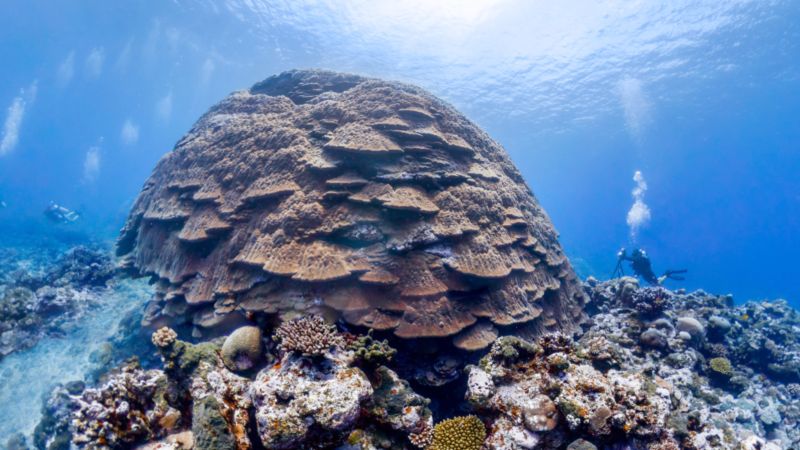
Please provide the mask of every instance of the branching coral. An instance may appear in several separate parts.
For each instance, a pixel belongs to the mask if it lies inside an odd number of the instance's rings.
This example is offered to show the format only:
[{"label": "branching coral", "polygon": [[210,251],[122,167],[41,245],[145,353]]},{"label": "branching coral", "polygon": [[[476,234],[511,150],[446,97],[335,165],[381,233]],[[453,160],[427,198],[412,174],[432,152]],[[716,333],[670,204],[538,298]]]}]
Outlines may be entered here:
[{"label": "branching coral", "polygon": [[177,334],[174,330],[166,326],[159,329],[152,334],[151,341],[156,347],[160,349],[164,349],[169,347],[175,343],[177,339]]},{"label": "branching coral", "polygon": [[434,427],[432,443],[426,450],[477,450],[481,449],[486,437],[486,431],[483,422],[476,416],[464,416],[450,419],[441,422]]},{"label": "branching coral", "polygon": [[333,347],[342,347],[344,343],[342,338],[333,325],[329,324],[320,316],[313,315],[298,318],[285,322],[279,326],[275,333],[275,337],[279,342],[280,349],[286,352],[295,352],[307,356],[318,357],[323,355]]}]

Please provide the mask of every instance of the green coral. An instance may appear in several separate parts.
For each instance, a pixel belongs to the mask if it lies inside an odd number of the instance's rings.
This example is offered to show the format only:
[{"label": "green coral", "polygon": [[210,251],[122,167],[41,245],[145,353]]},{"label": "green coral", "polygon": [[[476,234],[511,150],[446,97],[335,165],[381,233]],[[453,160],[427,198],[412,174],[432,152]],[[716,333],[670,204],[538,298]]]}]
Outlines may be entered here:
[{"label": "green coral", "polygon": [[390,346],[387,340],[378,341],[372,337],[372,330],[369,330],[368,334],[360,336],[355,340],[351,342],[347,345],[347,349],[353,351],[357,359],[366,365],[372,366],[376,366],[390,362],[398,351]]},{"label": "green coral", "polygon": [[472,415],[449,419],[441,422],[434,427],[432,444],[426,450],[480,450],[482,447],[486,438],[486,432],[484,424],[478,417]]},{"label": "green coral", "polygon": [[733,375],[733,368],[729,359],[724,357],[717,357],[709,360],[709,366],[713,373],[721,376],[729,377]]},{"label": "green coral", "polygon": [[373,385],[373,395],[364,407],[366,411],[375,421],[392,429],[398,430],[408,427],[405,416],[413,412],[418,416],[420,424],[427,423],[432,414],[428,406],[430,401],[414,392],[409,383],[401,378],[392,370],[383,365],[374,370],[375,381]]},{"label": "green coral", "polygon": [[[194,374],[202,361],[208,362],[211,367],[215,366],[219,358],[220,348],[220,343],[212,341],[198,344],[193,344],[173,338],[164,340],[161,345],[156,344],[158,350],[162,358],[165,372],[178,379],[182,379]],[[154,343],[159,339],[154,338]]]}]

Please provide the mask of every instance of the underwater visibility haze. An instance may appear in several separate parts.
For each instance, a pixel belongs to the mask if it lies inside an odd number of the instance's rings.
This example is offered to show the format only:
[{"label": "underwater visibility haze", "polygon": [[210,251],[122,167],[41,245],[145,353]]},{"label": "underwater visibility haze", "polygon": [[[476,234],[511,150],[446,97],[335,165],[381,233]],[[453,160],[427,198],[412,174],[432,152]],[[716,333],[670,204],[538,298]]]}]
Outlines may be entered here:
[{"label": "underwater visibility haze", "polygon": [[629,448],[634,449],[800,449],[800,233],[800,3],[787,0],[572,1],[472,0],[343,1],[195,0],[64,3],[9,0],[0,16],[0,283],[0,448],[431,449]]}]

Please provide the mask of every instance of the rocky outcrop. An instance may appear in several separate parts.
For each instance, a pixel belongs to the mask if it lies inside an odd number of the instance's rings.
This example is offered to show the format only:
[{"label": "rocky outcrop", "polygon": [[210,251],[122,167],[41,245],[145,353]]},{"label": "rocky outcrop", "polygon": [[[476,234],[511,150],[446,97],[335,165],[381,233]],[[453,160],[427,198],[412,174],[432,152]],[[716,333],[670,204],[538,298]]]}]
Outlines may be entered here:
[{"label": "rocky outcrop", "polygon": [[472,351],[486,347],[499,335],[511,330],[531,336],[559,329],[571,330],[581,318],[584,294],[557,240],[556,231],[502,148],[450,106],[415,87],[356,76],[318,71],[293,71],[269,78],[245,91],[236,92],[212,108],[159,163],[137,199],[117,244],[123,267],[139,274],[157,276],[157,293],[148,310],[147,323],[191,321],[199,332],[223,329],[246,313],[334,310],[351,324],[394,332],[399,337],[452,337],[455,346]]},{"label": "rocky outcrop", "polygon": [[300,354],[287,353],[280,363],[259,373],[250,388],[250,395],[253,400],[258,433],[264,446],[271,449],[295,449],[306,443],[325,444],[328,439],[332,442],[340,441],[342,435],[353,428],[361,413],[361,406],[374,392],[366,376],[360,369],[350,366],[352,355],[335,351],[322,362],[311,362]]}]

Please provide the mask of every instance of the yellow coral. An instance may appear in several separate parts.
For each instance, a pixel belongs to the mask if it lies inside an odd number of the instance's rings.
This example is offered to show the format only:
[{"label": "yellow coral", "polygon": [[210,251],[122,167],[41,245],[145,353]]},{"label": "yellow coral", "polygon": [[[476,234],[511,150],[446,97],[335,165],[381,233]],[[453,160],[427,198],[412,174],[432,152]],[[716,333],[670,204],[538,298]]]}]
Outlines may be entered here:
[{"label": "yellow coral", "polygon": [[718,374],[729,377],[733,375],[733,369],[730,360],[724,357],[717,357],[713,358],[709,361],[709,365],[712,371]]},{"label": "yellow coral", "polygon": [[434,427],[432,444],[426,450],[480,450],[486,437],[486,431],[483,423],[477,416],[465,416],[449,419],[441,422]]}]

